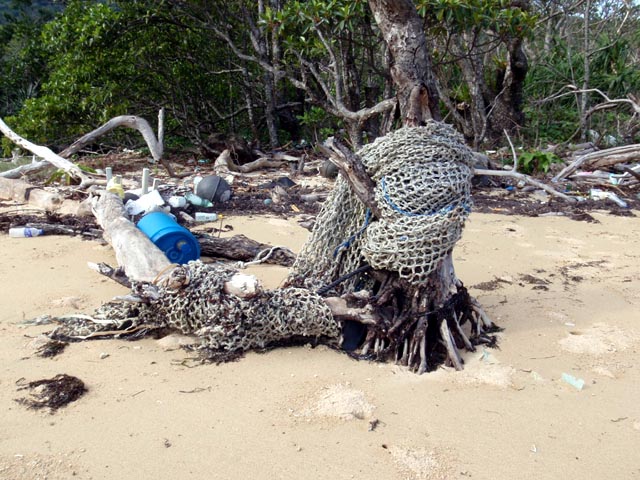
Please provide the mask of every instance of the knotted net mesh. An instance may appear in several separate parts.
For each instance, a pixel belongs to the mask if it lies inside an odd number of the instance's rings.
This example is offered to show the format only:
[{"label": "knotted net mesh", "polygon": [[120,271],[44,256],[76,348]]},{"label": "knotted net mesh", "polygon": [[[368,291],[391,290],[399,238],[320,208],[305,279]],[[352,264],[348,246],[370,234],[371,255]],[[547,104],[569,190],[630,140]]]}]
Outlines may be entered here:
[{"label": "knotted net mesh", "polygon": [[115,335],[125,334],[139,326],[172,328],[184,334],[195,335],[201,340],[200,347],[208,352],[233,352],[264,348],[275,343],[296,338],[339,338],[340,330],[328,307],[320,296],[306,289],[292,287],[260,292],[251,298],[237,296],[226,291],[225,285],[238,271],[218,264],[205,264],[200,261],[192,261],[185,265],[176,266],[169,274],[156,284],[140,283],[133,285],[133,294],[145,301],[139,302],[110,301],[98,308],[93,317],[81,316],[75,319],[65,319],[64,325],[51,332],[52,338],[65,339],[85,339],[97,334],[104,336],[108,333]]},{"label": "knotted net mesh", "polygon": [[[460,238],[464,222],[470,211],[470,191],[472,172],[472,153],[458,133],[449,125],[430,121],[426,126],[401,128],[362,148],[358,153],[369,175],[375,183],[375,199],[382,213],[381,218],[373,219],[366,207],[351,190],[346,180],[341,175],[317,218],[316,226],[295,262],[289,283],[312,288],[322,287],[368,263],[373,269],[397,272],[400,277],[412,283],[424,282]],[[335,293],[351,291],[360,279],[353,277],[335,288]]]}]

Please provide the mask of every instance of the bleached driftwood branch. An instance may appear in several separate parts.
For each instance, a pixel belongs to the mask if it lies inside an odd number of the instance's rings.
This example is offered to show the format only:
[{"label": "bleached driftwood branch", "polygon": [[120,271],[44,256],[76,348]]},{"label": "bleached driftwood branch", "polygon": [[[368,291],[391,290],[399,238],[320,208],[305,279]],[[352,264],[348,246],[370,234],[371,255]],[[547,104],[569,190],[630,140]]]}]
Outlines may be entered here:
[{"label": "bleached driftwood branch", "polygon": [[514,161],[512,168],[509,170],[498,170],[478,169],[474,169],[474,175],[498,176],[514,178],[522,181],[545,191],[551,195],[561,198],[569,202],[574,203],[578,201],[577,197],[572,197],[564,194],[545,184],[533,178],[528,175],[517,172],[518,164],[518,157],[512,142],[506,131],[504,131],[506,137],[509,143],[512,153]]},{"label": "bleached driftwood branch", "polygon": [[96,180],[90,175],[82,171],[78,166],[66,159],[56,154],[47,147],[37,145],[23,138],[16,133],[0,118],[0,131],[12,141],[19,146],[31,152],[35,155],[42,158],[53,165],[65,171],[72,177],[79,180],[81,187],[86,187],[96,183]]},{"label": "bleached driftwood branch", "polygon": [[574,173],[579,168],[583,166],[587,166],[591,169],[601,168],[612,165],[640,160],[640,144],[635,144],[619,147],[615,147],[585,154],[579,157],[555,176],[551,181],[558,182]]},{"label": "bleached driftwood branch", "polygon": [[93,208],[94,215],[105,233],[105,238],[111,245],[115,252],[117,263],[124,269],[127,276],[130,280],[152,282],[161,273],[171,267],[171,263],[160,249],[153,244],[149,238],[132,223],[128,220],[122,200],[115,194],[105,192],[95,198]]},{"label": "bleached driftwood branch", "polygon": [[263,157],[251,162],[245,164],[239,165],[234,162],[231,156],[231,152],[228,148],[222,151],[222,152],[214,162],[214,168],[218,174],[224,174],[231,172],[248,173],[263,168],[278,168],[284,165],[282,161],[271,160],[268,158]]}]

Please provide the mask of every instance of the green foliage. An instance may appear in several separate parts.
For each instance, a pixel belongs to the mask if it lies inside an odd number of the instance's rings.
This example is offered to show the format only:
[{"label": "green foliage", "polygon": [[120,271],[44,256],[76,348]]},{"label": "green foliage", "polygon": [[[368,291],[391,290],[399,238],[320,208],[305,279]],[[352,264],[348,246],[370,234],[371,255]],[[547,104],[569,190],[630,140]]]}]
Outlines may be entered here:
[{"label": "green foliage", "polygon": [[313,106],[305,111],[304,114],[298,117],[302,126],[306,127],[309,131],[315,142],[318,143],[331,136],[336,127],[335,122],[321,107]]},{"label": "green foliage", "polygon": [[519,171],[526,174],[547,173],[553,163],[559,163],[562,161],[558,156],[551,152],[534,151],[530,151],[519,154]]},{"label": "green foliage", "polygon": [[477,30],[491,30],[499,36],[522,36],[530,33],[535,23],[536,16],[518,7],[513,8],[510,0],[417,0],[416,5],[420,15],[425,18],[433,34],[440,36],[455,34]]},{"label": "green foliage", "polygon": [[[43,27],[38,39],[48,70],[38,96],[25,101],[22,110],[11,120],[16,132],[38,143],[63,145],[118,115],[135,114],[152,121],[161,105],[167,108],[166,132],[172,138],[189,137],[193,139],[212,131],[226,131],[229,120],[219,121],[217,111],[236,107],[241,82],[222,81],[211,72],[229,68],[227,55],[219,49],[208,31],[191,27],[176,20],[169,4],[164,2],[115,0],[100,1],[70,0],[64,12]],[[119,128],[109,135],[120,143],[142,142],[137,133]]]}]

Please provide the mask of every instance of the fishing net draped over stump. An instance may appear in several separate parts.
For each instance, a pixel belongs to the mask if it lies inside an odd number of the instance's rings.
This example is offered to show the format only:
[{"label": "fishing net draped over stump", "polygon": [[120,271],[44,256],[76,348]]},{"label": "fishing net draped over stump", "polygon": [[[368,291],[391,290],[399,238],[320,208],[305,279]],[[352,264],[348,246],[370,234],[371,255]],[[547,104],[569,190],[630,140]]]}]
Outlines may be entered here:
[{"label": "fishing net draped over stump", "polygon": [[[289,282],[310,288],[322,287],[368,263],[373,269],[397,272],[400,277],[413,284],[424,282],[460,238],[464,222],[470,211],[470,182],[472,175],[472,154],[456,131],[444,124],[432,122],[423,127],[402,128],[362,148],[358,153],[369,175],[375,183],[375,199],[382,213],[381,218],[372,221],[370,212],[350,188],[346,180],[340,177],[318,216],[312,236],[296,259]],[[336,287],[336,293],[352,292],[359,279],[355,277]]]}]

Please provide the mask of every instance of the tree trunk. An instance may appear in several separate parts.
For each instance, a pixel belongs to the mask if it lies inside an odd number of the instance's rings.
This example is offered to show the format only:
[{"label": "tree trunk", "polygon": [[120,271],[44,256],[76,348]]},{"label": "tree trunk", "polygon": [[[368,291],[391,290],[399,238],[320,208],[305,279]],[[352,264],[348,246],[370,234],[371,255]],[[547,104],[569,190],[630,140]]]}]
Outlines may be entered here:
[{"label": "tree trunk", "polygon": [[496,82],[495,102],[492,113],[489,118],[487,135],[488,139],[494,142],[504,137],[504,131],[514,135],[523,125],[525,120],[523,109],[524,100],[523,95],[524,83],[528,70],[528,61],[523,48],[523,38],[515,37],[508,40],[508,62],[504,71],[498,71]]},{"label": "tree trunk", "polygon": [[432,68],[432,63],[427,44],[422,22],[417,12],[416,7],[412,0],[369,0],[369,6],[388,46],[393,60],[391,68],[391,73],[397,92],[402,121],[405,126],[415,126],[423,124],[428,119],[441,120],[440,110],[439,112],[437,87]]}]

